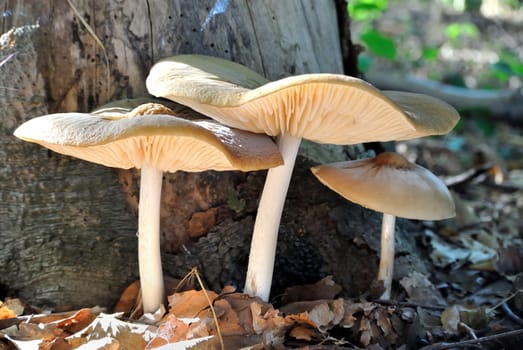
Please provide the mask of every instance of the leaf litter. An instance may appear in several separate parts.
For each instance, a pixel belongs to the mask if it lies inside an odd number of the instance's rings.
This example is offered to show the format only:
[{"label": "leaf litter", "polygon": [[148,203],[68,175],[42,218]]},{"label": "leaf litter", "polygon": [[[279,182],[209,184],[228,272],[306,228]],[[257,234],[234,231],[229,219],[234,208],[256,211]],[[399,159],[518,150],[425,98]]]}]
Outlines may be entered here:
[{"label": "leaf litter", "polygon": [[[195,269],[182,282],[165,277],[169,292],[167,308],[154,315],[142,315],[139,282],[133,282],[124,292],[113,311],[96,307],[61,313],[46,314],[15,299],[7,299],[0,303],[0,350],[22,349],[55,350],[82,349],[341,349],[455,349],[473,346],[485,349],[518,348],[523,344],[523,278],[522,243],[523,221],[523,138],[516,133],[518,129],[501,126],[496,129],[496,139],[484,139],[473,133],[474,127],[467,126],[461,134],[454,133],[440,139],[423,139],[396,144],[396,150],[441,175],[453,193],[457,209],[457,218],[440,222],[416,222],[413,232],[429,266],[428,273],[412,272],[394,285],[393,300],[375,300],[369,295],[353,299],[345,298],[342,289],[332,277],[327,277],[315,284],[291,287],[273,304],[245,295],[229,285],[220,291],[205,290]],[[504,158],[496,155],[501,147],[508,156]]]}]

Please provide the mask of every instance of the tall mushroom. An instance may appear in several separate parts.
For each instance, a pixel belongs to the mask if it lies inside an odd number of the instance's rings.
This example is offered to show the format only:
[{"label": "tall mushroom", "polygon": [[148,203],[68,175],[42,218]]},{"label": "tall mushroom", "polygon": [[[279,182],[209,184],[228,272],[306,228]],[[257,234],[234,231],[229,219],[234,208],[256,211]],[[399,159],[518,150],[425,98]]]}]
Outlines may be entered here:
[{"label": "tall mushroom", "polygon": [[140,278],[141,282],[144,312],[155,312],[163,301],[163,278],[161,265],[159,224],[160,216],[160,200],[163,171],[173,172],[180,170],[193,172],[208,170],[236,170],[247,171],[264,169],[282,164],[282,160],[277,148],[269,137],[227,127],[212,120],[191,121],[173,116],[173,112],[164,106],[156,104],[146,104],[138,107],[127,114],[100,114],[63,113],[47,115],[29,120],[16,129],[14,134],[23,140],[36,143],[57,152],[107,166],[127,169],[134,167],[141,169],[138,229]]},{"label": "tall mushroom", "polygon": [[325,185],[345,198],[363,206],[383,213],[383,217],[380,250],[380,261],[378,273],[378,280],[383,282],[385,290],[381,298],[390,299],[395,250],[394,243],[395,220],[396,216],[412,219],[425,220],[440,220],[455,217],[455,209],[451,194],[443,182],[430,171],[418,165],[412,163],[397,153],[387,152],[380,154],[374,158],[340,162],[318,166],[311,169],[314,175]]},{"label": "tall mushroom", "polygon": [[459,118],[458,113],[445,102],[423,95],[400,92],[381,92],[363,80],[343,75],[329,74],[307,74],[289,77],[272,82],[238,64],[218,58],[195,55],[182,55],[166,59],[155,64],[151,70],[146,82],[148,90],[154,96],[167,98],[186,105],[227,125],[254,132],[262,132],[275,137],[285,164],[269,170],[260,201],[252,239],[245,290],[249,294],[268,300],[272,278],[278,230],[284,203],[296,156],[302,138],[321,143],[352,144],[375,141],[401,140],[436,134],[445,134],[454,127]]}]

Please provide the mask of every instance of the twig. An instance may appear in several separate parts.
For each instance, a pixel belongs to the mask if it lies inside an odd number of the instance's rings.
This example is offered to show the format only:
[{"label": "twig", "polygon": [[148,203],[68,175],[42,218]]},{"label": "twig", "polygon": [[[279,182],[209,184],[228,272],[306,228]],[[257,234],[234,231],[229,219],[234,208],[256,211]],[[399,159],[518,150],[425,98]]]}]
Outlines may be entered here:
[{"label": "twig", "polygon": [[523,335],[523,329],[519,329],[510,331],[482,337],[475,339],[466,340],[452,343],[444,342],[434,344],[426,346],[418,350],[440,350],[451,349],[456,347],[460,347],[466,346],[464,347],[476,346],[479,344],[487,342],[504,338],[513,337]]},{"label": "twig", "polygon": [[217,332],[222,350],[225,350],[225,348],[217,316],[212,302],[209,297],[208,293],[206,292],[205,287],[198,273],[196,268],[194,267],[191,272],[194,272],[195,275],[209,304],[210,309],[213,315],[214,320],[216,325]]},{"label": "twig", "polygon": [[523,319],[521,318],[513,312],[507,302],[504,302],[501,306],[502,309],[507,316],[509,318],[516,323],[521,326],[523,326]]},{"label": "twig", "polygon": [[421,304],[408,302],[402,302],[390,300],[386,300],[378,299],[377,300],[373,300],[372,302],[384,305],[390,306],[411,307],[415,308],[420,307],[425,309],[432,310],[442,311],[446,309],[446,306],[428,305]]},{"label": "twig", "polygon": [[477,337],[473,329],[465,323],[463,322],[459,322],[458,325],[458,327],[460,327],[466,330],[470,337],[474,339],[477,339]]},{"label": "twig", "polygon": [[220,328],[217,315],[213,306],[213,303],[210,298],[206,290],[203,282],[200,277],[196,267],[193,267],[191,271],[180,281],[175,289],[175,292],[185,281],[194,276],[197,280],[205,297],[207,301],[215,322],[218,336],[220,344],[222,350],[225,350],[223,339]]},{"label": "twig", "polygon": [[491,115],[516,123],[522,122],[518,118],[521,114],[523,110],[523,92],[516,89],[492,90],[462,88],[426,79],[410,74],[387,74],[377,71],[371,71],[366,73],[366,79],[371,83],[377,87],[384,90],[400,90],[426,94],[443,100],[457,108],[482,108],[490,111]]}]

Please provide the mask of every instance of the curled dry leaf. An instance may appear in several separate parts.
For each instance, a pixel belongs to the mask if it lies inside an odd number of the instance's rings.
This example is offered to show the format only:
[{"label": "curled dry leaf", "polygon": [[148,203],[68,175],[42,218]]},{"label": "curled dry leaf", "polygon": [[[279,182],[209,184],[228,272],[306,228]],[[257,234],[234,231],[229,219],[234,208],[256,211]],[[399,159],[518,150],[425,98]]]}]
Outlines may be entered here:
[{"label": "curled dry leaf", "polygon": [[488,310],[484,307],[477,307],[462,305],[451,305],[444,310],[441,316],[441,322],[445,331],[452,334],[457,334],[463,331],[463,325],[477,329],[485,327],[488,320]]},{"label": "curled dry leaf", "polygon": [[9,308],[9,306],[0,301],[0,319],[4,319],[13,318],[17,316],[15,312]]},{"label": "curled dry leaf", "polygon": [[334,282],[332,276],[328,276],[313,284],[294,286],[286,288],[282,301],[284,305],[294,302],[327,299],[331,300],[337,297],[342,290],[342,287]]},{"label": "curled dry leaf", "polygon": [[360,343],[366,347],[370,344],[380,343],[397,344],[400,338],[398,332],[402,330],[393,326],[401,323],[399,317],[394,312],[394,310],[378,304],[370,302],[363,302],[355,303],[345,300],[343,305],[344,307],[344,316],[339,325],[343,327],[352,329],[352,333],[355,338],[359,338]]},{"label": "curled dry leaf", "polygon": [[446,302],[440,293],[436,288],[429,280],[426,276],[418,272],[414,272],[400,280],[400,283],[407,293],[408,295],[408,300],[413,303],[424,305],[428,305],[437,306],[435,305],[445,306]]},{"label": "curled dry leaf", "polygon": [[188,324],[178,319],[174,315],[170,314],[165,318],[163,323],[159,326],[158,330],[154,338],[150,340],[145,348],[146,350],[153,349],[157,348],[164,345],[186,340],[188,339],[189,328]]},{"label": "curled dry leaf", "polygon": [[78,347],[84,344],[89,344],[94,341],[100,341],[101,339],[110,338],[114,340],[109,343],[112,344],[116,341],[121,348],[128,350],[140,350],[145,348],[146,343],[152,336],[156,332],[156,328],[148,325],[121,321],[117,318],[121,314],[106,314],[102,313],[92,322],[85,328],[78,332],[66,338],[67,342],[74,347]]},{"label": "curled dry leaf", "polygon": [[[198,315],[209,307],[209,303],[203,292],[199,291],[192,290],[187,292],[176,293],[168,297],[169,307],[169,313],[179,318],[189,318],[198,317]],[[212,291],[206,291],[211,301],[211,303],[219,295]]]},{"label": "curled dry leaf", "polygon": [[[24,304],[20,299],[16,298],[6,298],[4,302],[0,301],[0,314],[3,307],[6,307],[10,310],[17,316],[22,315],[24,311]],[[1,314],[0,315],[0,319],[2,319]]]},{"label": "curled dry leaf", "polygon": [[138,306],[138,301],[140,289],[140,281],[137,280],[128,285],[122,293],[117,303],[114,308],[114,311],[123,313],[125,315],[130,315]]}]

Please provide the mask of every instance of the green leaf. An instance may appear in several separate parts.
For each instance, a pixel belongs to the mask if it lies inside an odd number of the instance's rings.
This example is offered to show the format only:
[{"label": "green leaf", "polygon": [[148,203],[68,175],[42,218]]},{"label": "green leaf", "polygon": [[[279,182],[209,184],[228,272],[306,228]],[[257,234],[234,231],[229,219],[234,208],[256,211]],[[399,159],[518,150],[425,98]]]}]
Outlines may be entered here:
[{"label": "green leaf", "polygon": [[468,22],[464,22],[460,23],[452,23],[447,26],[445,31],[448,39],[454,42],[463,37],[476,37],[479,35],[479,31],[475,24]]},{"label": "green leaf", "polygon": [[386,36],[379,32],[374,30],[369,30],[360,34],[360,40],[365,44],[368,49],[376,55],[382,57],[392,60],[396,60],[396,46],[394,42],[390,37]]},{"label": "green leaf", "polygon": [[512,75],[515,74],[508,63],[503,61],[499,61],[491,65],[491,68],[493,72],[500,76],[507,78]]},{"label": "green leaf", "polygon": [[367,55],[362,54],[358,55],[357,67],[359,71],[363,73],[368,72],[373,62],[372,57],[371,57]]},{"label": "green leaf", "polygon": [[435,47],[424,47],[422,52],[422,56],[424,60],[431,61],[433,61],[437,59],[439,54],[439,48]]},{"label": "green leaf", "polygon": [[350,16],[353,20],[360,21],[366,21],[378,18],[387,9],[388,5],[388,0],[350,0],[347,6],[347,10]]},{"label": "green leaf", "polygon": [[494,66],[498,65],[496,68],[502,67],[505,72],[510,75],[515,75],[523,77],[523,63],[520,59],[515,53],[510,50],[504,49],[499,54],[500,59]]},{"label": "green leaf", "polygon": [[488,137],[492,137],[495,133],[495,125],[491,117],[489,116],[476,116],[475,122],[477,127],[481,130],[484,136]]}]

